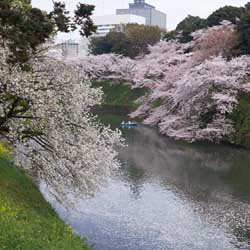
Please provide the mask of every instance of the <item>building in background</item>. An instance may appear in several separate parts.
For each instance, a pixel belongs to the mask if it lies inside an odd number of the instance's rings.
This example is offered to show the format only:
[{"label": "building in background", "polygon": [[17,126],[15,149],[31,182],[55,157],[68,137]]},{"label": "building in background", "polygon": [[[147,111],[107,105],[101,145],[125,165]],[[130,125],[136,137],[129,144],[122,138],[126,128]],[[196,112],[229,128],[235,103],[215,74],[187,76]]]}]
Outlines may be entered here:
[{"label": "building in background", "polygon": [[167,27],[167,15],[164,13],[157,10],[156,9],[155,7],[149,4],[145,3],[145,0],[134,0],[134,3],[129,4],[129,9],[117,9],[116,12],[117,15],[123,15],[130,14],[144,17],[146,20],[146,25],[154,26],[158,26],[162,29],[166,29]]},{"label": "building in background", "polygon": [[72,40],[67,40],[69,41],[66,41],[60,44],[62,52],[62,56],[67,57],[77,57],[79,53],[79,44]]},{"label": "building in background", "polygon": [[79,55],[79,43],[75,42],[76,41],[69,39],[71,40],[68,40],[63,42],[57,43],[53,46],[51,46],[49,50],[49,54],[54,57],[59,58],[63,57],[67,58],[71,58],[78,57]]},{"label": "building in background", "polygon": [[93,20],[95,25],[97,26],[97,31],[95,35],[94,33],[95,38],[97,36],[103,36],[107,35],[110,31],[121,28],[125,25],[131,23],[141,24],[145,25],[146,23],[146,18],[144,17],[131,14],[126,14],[122,15],[113,15],[93,16],[92,18]]}]

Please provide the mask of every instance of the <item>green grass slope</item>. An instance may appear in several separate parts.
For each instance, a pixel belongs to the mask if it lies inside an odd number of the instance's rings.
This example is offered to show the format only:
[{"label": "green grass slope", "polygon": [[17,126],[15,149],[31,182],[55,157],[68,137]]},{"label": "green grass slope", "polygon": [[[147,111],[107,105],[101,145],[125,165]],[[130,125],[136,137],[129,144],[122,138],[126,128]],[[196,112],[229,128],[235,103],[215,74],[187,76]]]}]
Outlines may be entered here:
[{"label": "green grass slope", "polygon": [[96,81],[92,82],[92,86],[96,88],[97,88],[101,87],[103,92],[104,92],[104,104],[108,105],[123,106],[127,106],[133,108],[134,108],[138,107],[138,103],[136,103],[136,101],[139,97],[143,96],[147,93],[147,89],[145,88],[139,88],[131,89],[131,87],[124,82],[118,81],[112,81],[109,80],[105,81]]},{"label": "green grass slope", "polygon": [[0,249],[3,250],[83,250],[91,249],[84,243],[84,241],[74,234],[71,228],[63,223],[48,203],[46,202],[37,188],[30,179],[21,171],[10,164],[10,162],[3,153],[0,153]]}]

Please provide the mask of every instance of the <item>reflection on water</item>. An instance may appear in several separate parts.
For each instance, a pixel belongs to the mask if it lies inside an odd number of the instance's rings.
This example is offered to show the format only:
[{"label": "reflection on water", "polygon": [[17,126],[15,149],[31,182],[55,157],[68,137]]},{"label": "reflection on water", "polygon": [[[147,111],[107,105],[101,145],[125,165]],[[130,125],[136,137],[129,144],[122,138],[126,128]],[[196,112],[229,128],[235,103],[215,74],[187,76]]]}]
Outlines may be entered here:
[{"label": "reflection on water", "polygon": [[[127,172],[127,176],[135,177],[136,182],[141,178],[152,180],[158,179],[165,187],[174,186],[194,200],[201,201],[207,201],[211,198],[212,199],[217,192],[224,192],[244,202],[250,202],[250,152],[246,150],[218,145],[208,144],[197,144],[193,145],[171,141],[157,135],[155,130],[145,127],[141,127],[133,131],[127,136],[129,147],[120,151],[120,158],[130,166],[126,168]],[[131,181],[133,184],[133,179]]]},{"label": "reflection on water", "polygon": [[160,137],[155,130],[144,126],[141,126],[126,132],[128,147],[120,150],[120,158],[124,167],[115,173],[109,184],[105,187],[91,199],[85,199],[78,202],[79,211],[68,210],[48,197],[62,217],[81,235],[86,236],[93,245],[95,250],[197,250],[250,249],[250,151],[230,147],[208,144],[198,144],[192,145],[176,142]]}]

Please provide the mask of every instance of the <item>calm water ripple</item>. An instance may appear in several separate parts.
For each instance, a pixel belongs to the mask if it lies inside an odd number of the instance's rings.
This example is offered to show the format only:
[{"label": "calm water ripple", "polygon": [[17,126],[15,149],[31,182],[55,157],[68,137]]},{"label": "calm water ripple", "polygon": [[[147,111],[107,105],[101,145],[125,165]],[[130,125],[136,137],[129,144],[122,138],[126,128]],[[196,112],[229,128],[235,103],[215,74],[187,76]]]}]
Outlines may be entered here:
[{"label": "calm water ripple", "polygon": [[94,250],[217,250],[250,249],[250,151],[224,146],[205,144],[197,144],[193,145],[175,142],[159,136],[155,130],[144,126],[125,132],[129,147],[120,150],[120,158],[124,166],[110,179],[107,186],[102,188],[93,198],[79,200],[77,205],[78,211],[66,209],[63,205],[58,203],[44,191],[46,196],[64,220],[72,226],[78,234],[87,237],[90,243],[94,245]]}]

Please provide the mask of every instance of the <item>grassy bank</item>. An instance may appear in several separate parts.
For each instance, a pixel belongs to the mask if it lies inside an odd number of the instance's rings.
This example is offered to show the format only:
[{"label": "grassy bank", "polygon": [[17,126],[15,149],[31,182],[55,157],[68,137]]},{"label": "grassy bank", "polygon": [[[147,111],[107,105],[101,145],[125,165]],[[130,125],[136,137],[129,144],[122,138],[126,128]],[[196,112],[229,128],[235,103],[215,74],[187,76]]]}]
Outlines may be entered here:
[{"label": "grassy bank", "polygon": [[46,202],[37,188],[30,179],[21,171],[12,165],[6,156],[2,153],[0,153],[0,249],[4,250],[83,250],[90,249],[79,237],[75,235],[71,229],[61,221],[55,212],[47,202]]},{"label": "grassy bank", "polygon": [[138,107],[138,103],[135,101],[137,101],[139,97],[143,96],[147,93],[147,89],[145,88],[139,88],[131,89],[129,85],[128,86],[125,82],[117,81],[112,81],[108,80],[110,81],[96,81],[92,82],[92,86],[95,87],[101,87],[104,93],[104,104],[108,105],[123,106],[127,106],[133,108],[134,108]]},{"label": "grassy bank", "polygon": [[101,88],[104,93],[103,105],[108,106],[115,107],[117,110],[117,112],[114,112],[111,110],[98,113],[98,121],[106,125],[110,125],[112,129],[115,129],[121,125],[119,124],[123,121],[134,120],[138,121],[141,119],[134,119],[130,118],[125,114],[119,114],[119,111],[124,110],[124,108],[129,109],[128,113],[134,110],[139,106],[138,99],[146,94],[148,90],[145,88],[141,88],[131,89],[131,87],[123,81],[113,81],[109,80],[105,81],[93,81],[92,86],[96,88]]}]

